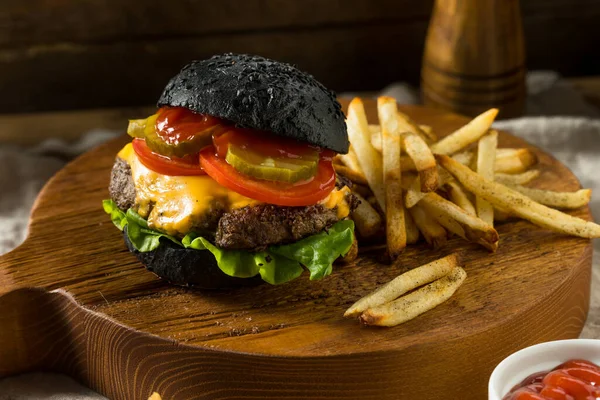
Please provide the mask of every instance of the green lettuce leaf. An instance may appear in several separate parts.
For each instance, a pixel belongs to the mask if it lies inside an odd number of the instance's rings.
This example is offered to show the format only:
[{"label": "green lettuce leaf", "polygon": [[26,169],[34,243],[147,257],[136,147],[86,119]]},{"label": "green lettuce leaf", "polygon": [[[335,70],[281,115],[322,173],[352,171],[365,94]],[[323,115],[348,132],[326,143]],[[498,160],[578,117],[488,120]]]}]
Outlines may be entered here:
[{"label": "green lettuce leaf", "polygon": [[116,204],[113,200],[103,200],[102,204],[105,212],[110,215],[111,219],[113,223],[118,229],[122,231],[127,223],[127,219],[125,213],[118,208]]},{"label": "green lettuce leaf", "polygon": [[294,260],[305,266],[310,272],[310,280],[317,280],[329,275],[332,271],[332,264],[338,257],[343,256],[350,250],[354,239],[354,224],[352,220],[344,220],[336,223],[328,230],[301,240],[295,243],[284,245],[268,247],[271,254],[283,256],[291,260]]},{"label": "green lettuce leaf", "polygon": [[121,232],[127,225],[127,235],[130,241],[136,249],[141,252],[148,252],[156,249],[160,244],[160,237],[168,239],[181,246],[181,242],[176,238],[172,236],[153,230],[148,227],[147,221],[134,211],[130,209],[125,213],[121,211],[113,200],[103,200],[103,207],[106,213],[110,215],[113,223]]},{"label": "green lettuce leaf", "polygon": [[191,233],[185,236],[181,241],[174,237],[149,228],[147,221],[130,208],[125,214],[112,200],[103,200],[103,207],[106,213],[110,215],[112,221],[117,228],[122,231],[127,225],[127,235],[134,247],[141,252],[148,252],[156,249],[159,245],[162,238],[169,240],[182,247],[211,252],[215,258],[220,269],[226,274],[234,277],[247,278],[260,274],[262,279],[271,284],[281,284],[297,278],[302,274],[304,265],[310,272],[310,280],[321,279],[332,272],[332,263],[339,257],[344,255],[349,251],[354,239],[354,224],[352,220],[341,221],[332,226],[328,231],[320,233],[290,244],[269,247],[266,251],[252,253],[241,250],[227,250],[218,248],[206,239]]}]

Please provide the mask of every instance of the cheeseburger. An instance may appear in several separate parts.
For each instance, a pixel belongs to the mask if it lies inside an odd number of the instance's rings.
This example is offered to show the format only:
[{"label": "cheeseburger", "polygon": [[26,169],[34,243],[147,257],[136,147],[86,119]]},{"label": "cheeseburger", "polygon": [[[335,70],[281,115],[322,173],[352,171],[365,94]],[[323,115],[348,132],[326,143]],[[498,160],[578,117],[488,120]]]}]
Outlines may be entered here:
[{"label": "cheeseburger", "polygon": [[336,178],[331,159],[338,153],[347,153],[349,145],[344,116],[334,94],[312,77],[290,65],[255,56],[226,54],[187,64],[167,85],[158,101],[156,113],[143,120],[130,120],[127,133],[134,139],[118,153],[112,170],[109,190],[111,199],[103,202],[104,209],[122,232],[127,246],[150,271],[175,284],[214,288],[239,285],[263,280],[272,284],[284,283],[300,276],[306,268],[311,279],[321,279],[331,273],[333,261],[349,253],[354,241],[354,224],[348,217],[357,202],[346,185]]}]

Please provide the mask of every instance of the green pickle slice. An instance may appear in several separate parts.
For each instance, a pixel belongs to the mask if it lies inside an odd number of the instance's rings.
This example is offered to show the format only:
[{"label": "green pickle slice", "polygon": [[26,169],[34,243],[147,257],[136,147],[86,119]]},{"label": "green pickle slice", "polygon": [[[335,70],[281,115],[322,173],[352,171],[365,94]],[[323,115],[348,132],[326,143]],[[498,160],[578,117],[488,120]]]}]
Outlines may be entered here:
[{"label": "green pickle slice", "polygon": [[226,161],[240,173],[259,179],[293,183],[313,177],[317,173],[318,159],[318,152],[317,152],[301,159],[285,159],[266,157],[243,148],[230,144],[228,150],[226,157]]},{"label": "green pickle slice", "polygon": [[159,154],[166,156],[184,157],[184,156],[197,153],[203,148],[212,144],[212,134],[220,125],[216,125],[196,134],[191,140],[183,140],[177,143],[166,143],[156,132],[155,125],[158,114],[154,114],[146,119],[130,120],[127,131],[130,136],[140,138],[145,138],[147,146],[153,151]]}]

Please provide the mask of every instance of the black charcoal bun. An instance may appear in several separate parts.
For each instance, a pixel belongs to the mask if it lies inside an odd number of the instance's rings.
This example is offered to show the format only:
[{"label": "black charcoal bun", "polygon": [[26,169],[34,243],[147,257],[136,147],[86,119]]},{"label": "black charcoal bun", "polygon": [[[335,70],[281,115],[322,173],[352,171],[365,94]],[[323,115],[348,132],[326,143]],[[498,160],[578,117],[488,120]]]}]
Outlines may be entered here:
[{"label": "black charcoal bun", "polygon": [[163,279],[173,284],[184,286],[191,286],[204,289],[221,289],[257,285],[263,282],[260,275],[250,278],[239,278],[228,276],[220,270],[214,257],[209,251],[202,251],[180,247],[167,240],[162,240],[160,246],[155,250],[143,253],[136,250],[128,238],[125,227],[123,237],[128,248],[147,269]]},{"label": "black charcoal bun", "polygon": [[232,54],[216,55],[207,60],[195,61],[187,65],[168,83],[158,102],[158,106],[178,106],[187,108],[198,113],[207,114],[231,121],[241,127],[267,131],[342,153],[348,153],[349,143],[343,113],[334,93],[326,88],[313,77],[288,64],[271,60],[258,56]]}]

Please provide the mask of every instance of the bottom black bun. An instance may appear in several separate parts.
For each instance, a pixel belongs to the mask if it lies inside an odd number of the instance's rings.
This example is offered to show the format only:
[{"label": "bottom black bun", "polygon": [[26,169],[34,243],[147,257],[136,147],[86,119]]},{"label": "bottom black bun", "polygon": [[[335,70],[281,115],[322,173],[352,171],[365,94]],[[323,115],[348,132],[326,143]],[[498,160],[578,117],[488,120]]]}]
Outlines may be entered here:
[{"label": "bottom black bun", "polygon": [[239,278],[228,276],[220,270],[213,255],[208,251],[182,248],[169,241],[162,241],[158,248],[149,252],[140,252],[134,248],[127,235],[126,226],[123,233],[125,242],[128,248],[149,271],[173,284],[185,286],[192,286],[204,289],[220,289],[247,286],[254,286],[263,282],[260,275],[250,278]]}]

